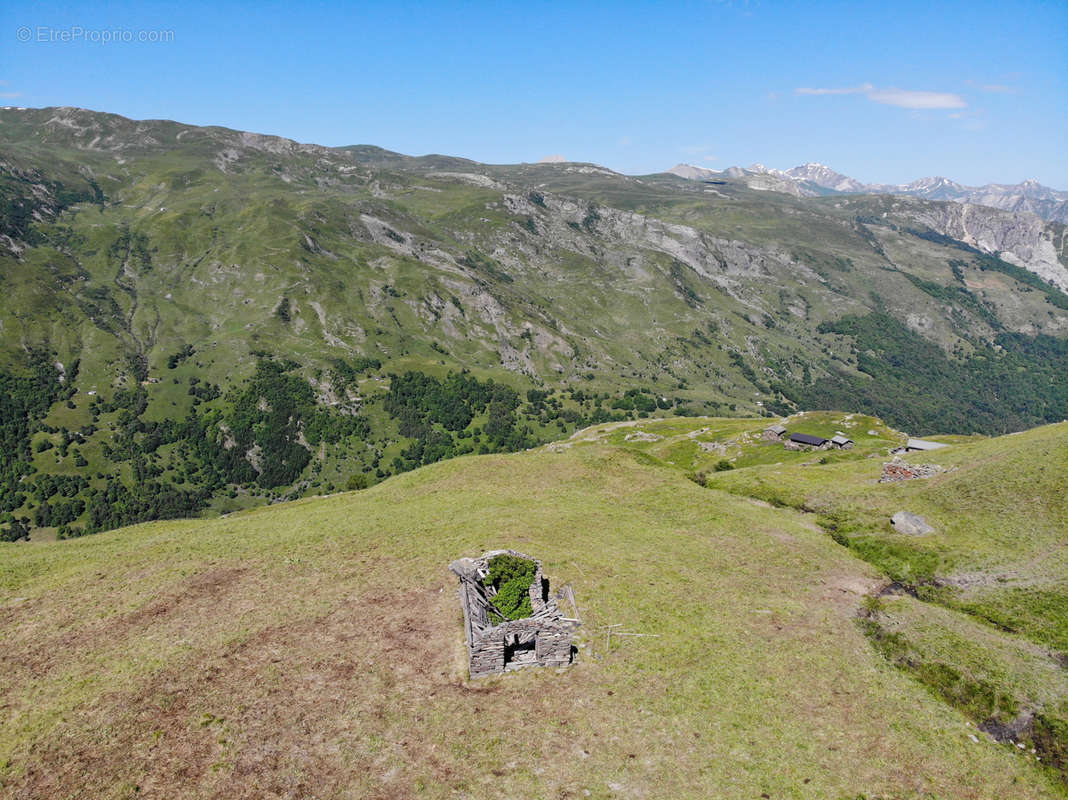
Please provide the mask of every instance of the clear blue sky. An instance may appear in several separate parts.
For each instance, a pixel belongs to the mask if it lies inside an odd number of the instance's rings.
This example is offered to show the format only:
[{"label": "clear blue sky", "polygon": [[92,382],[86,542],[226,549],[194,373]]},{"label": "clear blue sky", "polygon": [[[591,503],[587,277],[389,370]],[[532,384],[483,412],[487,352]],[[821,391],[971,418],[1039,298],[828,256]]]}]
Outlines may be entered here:
[{"label": "clear blue sky", "polygon": [[[270,133],[328,145],[368,143],[411,154],[436,152],[499,163],[536,160],[550,154],[599,163],[630,174],[658,171],[681,161],[717,168],[757,161],[782,168],[817,160],[864,181],[899,182],[939,173],[969,184],[1035,179],[1068,190],[1068,2],[777,3],[752,0],[664,3],[245,3],[6,3],[0,4],[0,103],[27,106],[74,105],[141,118],[163,118]],[[173,31],[166,42],[85,41],[115,31],[137,38],[141,31]],[[69,33],[80,41],[37,41]]]}]

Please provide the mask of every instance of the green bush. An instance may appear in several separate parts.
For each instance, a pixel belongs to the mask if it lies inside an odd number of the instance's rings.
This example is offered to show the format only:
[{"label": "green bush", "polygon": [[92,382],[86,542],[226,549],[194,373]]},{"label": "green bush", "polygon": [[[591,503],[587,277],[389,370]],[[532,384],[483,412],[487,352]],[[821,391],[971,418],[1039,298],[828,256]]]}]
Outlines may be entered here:
[{"label": "green bush", "polygon": [[536,564],[531,560],[502,553],[489,560],[489,573],[484,581],[484,585],[493,586],[497,592],[492,601],[500,614],[491,614],[491,620],[495,623],[508,619],[514,620],[528,617],[533,613],[529,593],[536,571]]}]

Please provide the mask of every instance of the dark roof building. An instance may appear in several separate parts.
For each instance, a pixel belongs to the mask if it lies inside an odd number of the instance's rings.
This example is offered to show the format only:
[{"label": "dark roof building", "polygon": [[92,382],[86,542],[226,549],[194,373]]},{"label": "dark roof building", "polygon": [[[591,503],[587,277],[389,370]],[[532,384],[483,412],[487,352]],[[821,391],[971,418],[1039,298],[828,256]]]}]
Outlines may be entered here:
[{"label": "dark roof building", "polygon": [[789,437],[789,441],[799,444],[801,444],[818,447],[825,445],[828,441],[827,439],[817,436],[800,433],[792,433]]}]

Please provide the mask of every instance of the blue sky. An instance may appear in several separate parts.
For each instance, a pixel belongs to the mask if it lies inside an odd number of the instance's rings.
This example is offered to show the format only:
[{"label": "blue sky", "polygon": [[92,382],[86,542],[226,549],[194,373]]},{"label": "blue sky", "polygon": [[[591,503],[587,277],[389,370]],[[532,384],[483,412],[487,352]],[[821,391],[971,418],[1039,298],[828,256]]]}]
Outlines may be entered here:
[{"label": "blue sky", "polygon": [[[756,161],[782,168],[817,160],[864,181],[900,182],[938,173],[969,184],[1035,179],[1068,190],[1068,6],[1067,2],[779,3],[742,0],[674,3],[246,3],[7,3],[0,5],[0,103],[27,106],[76,105],[138,118],[167,118],[195,124],[217,124],[329,145],[368,143],[411,154],[438,152],[497,163],[531,161],[550,154],[599,163],[630,174],[658,171],[682,161],[718,169]],[[99,41],[104,38],[152,36],[160,30],[167,42]]]}]

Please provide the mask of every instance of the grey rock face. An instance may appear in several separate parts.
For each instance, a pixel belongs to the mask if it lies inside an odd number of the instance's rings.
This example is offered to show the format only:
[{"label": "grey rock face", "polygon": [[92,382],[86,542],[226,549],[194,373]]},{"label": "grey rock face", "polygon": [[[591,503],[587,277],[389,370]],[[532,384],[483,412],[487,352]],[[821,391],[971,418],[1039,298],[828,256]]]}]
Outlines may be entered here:
[{"label": "grey rock face", "polygon": [[1029,270],[1064,291],[1068,291],[1068,266],[1062,260],[1057,241],[1057,233],[1052,226],[1033,215],[1008,213],[979,205],[962,203],[953,205],[941,204],[924,204],[912,209],[912,217],[941,233],[990,254],[996,254],[1010,263]]},{"label": "grey rock face", "polygon": [[[986,253],[995,255],[1016,266],[1029,270],[1063,291],[1068,291],[1068,262],[1065,258],[1062,229],[1051,226],[1050,221],[1068,221],[1068,193],[1053,191],[1028,182],[1017,187],[988,186],[981,189],[970,189],[943,179],[927,179],[903,186],[880,184],[861,184],[822,165],[809,164],[786,171],[773,170],[757,164],[746,170],[735,168],[720,172],[680,164],[668,172],[693,180],[729,177],[743,180],[750,188],[783,192],[797,196],[812,196],[823,193],[842,194],[870,193],[900,195],[905,204],[897,208],[898,223],[907,228],[919,223]],[[1033,201],[995,191],[1016,189],[1048,193],[1054,200]]]},{"label": "grey rock face", "polygon": [[897,531],[910,535],[926,535],[934,532],[935,530],[922,516],[905,511],[900,511],[891,516],[891,522]]}]

